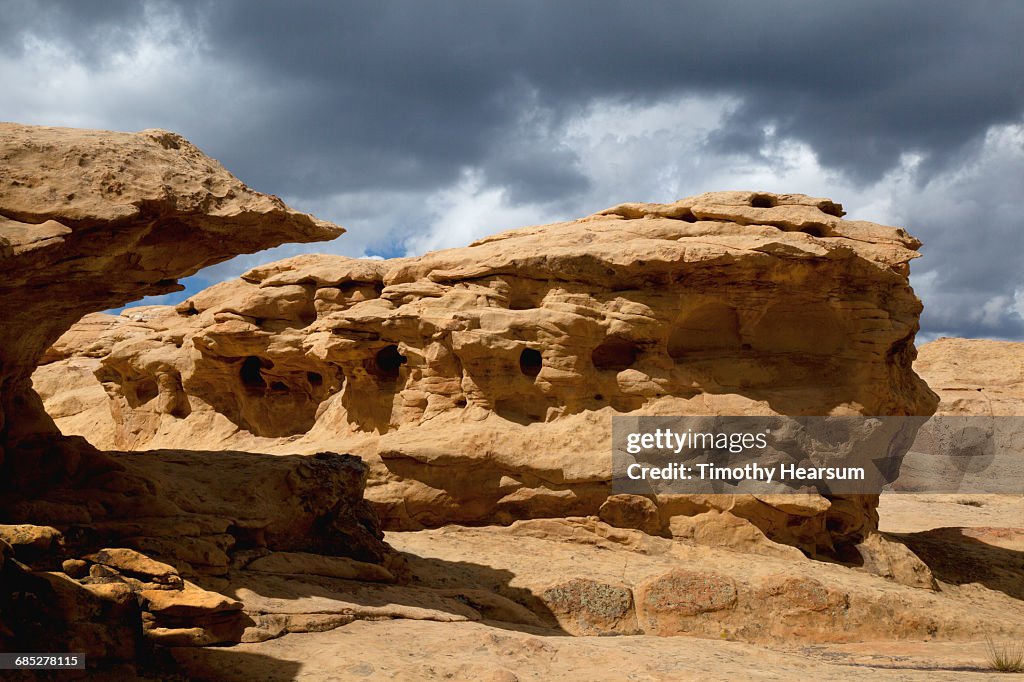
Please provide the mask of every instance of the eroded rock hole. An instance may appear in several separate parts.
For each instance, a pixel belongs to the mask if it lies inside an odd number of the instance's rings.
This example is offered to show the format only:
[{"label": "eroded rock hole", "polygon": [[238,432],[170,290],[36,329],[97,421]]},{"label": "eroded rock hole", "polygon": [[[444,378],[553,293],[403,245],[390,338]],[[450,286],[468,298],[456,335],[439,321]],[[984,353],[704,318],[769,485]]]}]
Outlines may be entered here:
[{"label": "eroded rock hole", "polygon": [[502,418],[523,425],[528,425],[546,420],[547,405],[543,401],[533,400],[525,402],[519,399],[503,399],[495,402],[494,412]]},{"label": "eroded rock hole", "polygon": [[135,396],[137,405],[141,405],[147,403],[158,396],[158,387],[156,382],[150,379],[146,379],[135,385]]},{"label": "eroded rock hole", "polygon": [[240,378],[243,384],[246,388],[255,389],[266,388],[266,383],[262,376],[262,364],[260,360],[257,356],[249,356],[243,362],[240,371]]},{"label": "eroded rock hole", "polygon": [[735,350],[741,347],[738,316],[734,309],[721,303],[710,303],[696,309],[685,316],[674,328],[668,340],[668,354],[674,360],[682,360],[689,354],[708,351]]},{"label": "eroded rock hole", "polygon": [[227,529],[227,533],[234,537],[235,541],[233,549],[236,551],[240,550],[264,548],[266,545],[265,530],[262,528],[254,528],[244,527],[233,524]]},{"label": "eroded rock hole", "polygon": [[520,369],[523,374],[530,377],[535,377],[539,374],[542,367],[542,356],[539,351],[531,348],[526,348],[521,352],[519,362]]},{"label": "eroded rock hole", "polygon": [[531,291],[528,289],[520,286],[518,287],[513,287],[509,295],[509,310],[525,310],[534,309],[539,307],[544,293]]},{"label": "eroded rock hole", "polygon": [[307,372],[307,379],[309,383],[312,387],[320,387],[323,383],[323,379],[322,375],[316,372]]},{"label": "eroded rock hole", "polygon": [[813,237],[820,238],[826,236],[826,233],[823,227],[817,226],[805,226],[800,229],[800,231]]},{"label": "eroded rock hole", "polygon": [[631,367],[636,361],[639,354],[639,349],[635,343],[624,338],[611,336],[607,338],[593,350],[591,356],[594,367],[600,370],[613,370],[620,371]]},{"label": "eroded rock hole", "polygon": [[386,378],[398,378],[400,367],[407,362],[407,358],[399,352],[397,345],[390,345],[377,352],[374,362],[374,366],[379,376]]},{"label": "eroded rock hole", "polygon": [[772,208],[776,206],[776,201],[773,197],[766,195],[754,195],[750,201],[750,206],[757,208]]},{"label": "eroded rock hole", "polygon": [[175,399],[168,413],[177,418],[187,418],[191,413],[191,405],[183,390],[179,390],[175,397]]}]

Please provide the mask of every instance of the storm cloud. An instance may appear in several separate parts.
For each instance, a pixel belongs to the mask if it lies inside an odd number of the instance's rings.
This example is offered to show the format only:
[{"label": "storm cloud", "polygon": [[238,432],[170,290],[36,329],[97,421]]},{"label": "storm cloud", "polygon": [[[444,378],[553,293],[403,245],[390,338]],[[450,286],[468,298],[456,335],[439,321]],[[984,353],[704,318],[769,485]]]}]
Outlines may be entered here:
[{"label": "storm cloud", "polygon": [[622,201],[666,201],[705,190],[742,188],[801,192],[833,197],[857,217],[903,225],[925,241],[924,257],[913,265],[913,280],[926,305],[924,333],[1024,338],[1024,211],[1024,60],[1020,56],[1024,4],[1017,2],[686,2],[632,3],[592,0],[549,2],[217,2],[0,2],[1,119],[30,123],[128,129],[167,127],[187,136],[250,184],[350,229],[336,244],[286,247],[203,272],[191,286],[236,274],[249,264],[306,250],[389,256],[460,244],[497,229],[582,215]]}]

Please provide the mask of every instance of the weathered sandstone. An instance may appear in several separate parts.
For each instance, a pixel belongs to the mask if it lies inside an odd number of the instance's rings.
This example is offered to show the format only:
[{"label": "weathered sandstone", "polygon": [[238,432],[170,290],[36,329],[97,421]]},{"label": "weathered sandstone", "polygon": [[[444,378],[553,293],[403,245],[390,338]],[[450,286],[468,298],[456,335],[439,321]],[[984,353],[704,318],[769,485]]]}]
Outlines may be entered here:
[{"label": "weathered sandstone", "polygon": [[610,423],[613,415],[837,415],[929,415],[937,399],[911,369],[920,303],[907,284],[908,265],[920,244],[901,229],[843,219],[840,205],[800,195],[718,192],[666,204],[624,204],[576,221],[504,232],[463,248],[386,261],[307,255],[269,264],[195,295],[175,307],[153,306],[84,319],[50,349],[35,381],[61,425],[110,448],[223,447],[268,452],[342,450],[360,455],[372,466],[367,494],[387,528],[406,529],[450,523],[506,523],[523,518],[590,514],[668,536],[677,527],[693,538],[692,523],[672,520],[712,511],[754,523],[751,531],[814,553],[859,540],[875,527],[874,498],[802,496],[660,496],[654,501],[610,495]]},{"label": "weathered sandstone", "polygon": [[[523,520],[505,528],[452,526],[426,531],[388,533],[390,543],[408,556],[415,586],[443,588],[456,581],[465,588],[486,589],[530,606],[542,621],[576,635],[642,634],[665,636],[692,635],[767,643],[919,640],[930,637],[946,640],[1009,636],[1024,631],[1024,617],[1019,608],[1020,589],[1007,581],[993,582],[990,590],[975,585],[944,584],[941,592],[896,583],[849,567],[792,556],[752,556],[746,552],[645,535],[637,530],[613,528],[593,518]],[[943,577],[953,583],[967,583],[985,564],[977,559],[996,556],[1001,547],[930,532],[930,551],[937,556],[944,551]],[[1021,571],[1018,557],[993,565],[992,577]],[[1004,548],[1019,547],[1020,540],[1000,543]],[[517,551],[501,551],[502,546],[514,546]],[[959,574],[949,570],[961,563]]]},{"label": "weathered sandstone", "polygon": [[919,447],[912,448],[902,462],[900,478],[894,488],[899,491],[919,493],[1004,494],[1019,496],[1024,486],[1024,343],[976,339],[941,338],[922,346],[915,368],[941,398],[936,413],[938,417],[920,430]]},{"label": "weathered sandstone", "polygon": [[[898,229],[841,220],[837,204],[795,195],[719,193],[666,205],[624,205],[580,221],[507,233],[461,249],[384,263],[312,256],[266,265],[172,307],[150,307],[88,316],[55,342],[61,325],[33,327],[32,316],[74,317],[173,286],[173,278],[240,250],[337,233],[245,188],[175,135],[123,135],[4,127],[26,137],[3,152],[15,180],[30,183],[6,217],[2,263],[13,273],[0,290],[18,326],[1,340],[4,411],[0,520],[0,650],[87,651],[90,662],[176,661],[176,675],[199,679],[320,679],[330,676],[516,680],[527,677],[593,679],[607,671],[647,678],[744,676],[755,665],[769,676],[865,677],[935,678],[940,668],[975,666],[981,637],[1020,639],[1020,532],[1005,527],[884,534],[875,531],[874,499],[810,495],[647,497],[610,494],[608,424],[613,414],[930,414],[936,399],[910,369],[919,305],[905,279],[917,242]],[[361,499],[368,472],[372,502],[390,528],[497,521],[508,526],[390,532],[396,551],[384,544],[374,510]],[[32,378],[61,429],[118,452],[100,453],[82,439],[56,435],[25,380],[38,358],[42,365]],[[74,203],[93,218],[54,214],[67,233],[23,207]],[[815,561],[804,555],[831,550],[858,567]],[[131,664],[107,670],[110,679],[132,679]],[[903,655],[915,646],[935,646],[922,657]]]},{"label": "weathered sandstone", "polygon": [[278,198],[253,192],[179,135],[156,129],[134,134],[25,126],[0,123],[0,259],[4,276],[0,288],[5,320],[0,331],[0,466],[4,467],[3,483],[13,483],[18,454],[10,451],[11,441],[23,435],[56,431],[31,387],[31,374],[45,350],[83,314],[115,307],[144,296],[181,290],[176,279],[238,254],[268,248],[287,241],[314,241],[336,237],[342,229],[288,209]]},{"label": "weathered sandstone", "polygon": [[[354,456],[329,453],[299,457],[274,457],[225,452],[102,453],[81,438],[61,436],[32,387],[31,374],[48,348],[83,314],[119,306],[143,296],[181,290],[176,279],[233,256],[293,241],[316,241],[338,236],[343,229],[287,208],[279,199],[252,191],[179,135],[155,129],[133,134],[0,124],[0,304],[4,311],[0,339],[0,539],[0,651],[86,652],[91,665],[130,663],[142,657],[153,643],[198,644],[236,642],[251,622],[238,601],[183,580],[182,576],[223,575],[256,552],[314,552],[378,564],[391,556],[372,511],[362,498],[367,468]],[[85,394],[70,401],[85,405],[93,398]]]}]

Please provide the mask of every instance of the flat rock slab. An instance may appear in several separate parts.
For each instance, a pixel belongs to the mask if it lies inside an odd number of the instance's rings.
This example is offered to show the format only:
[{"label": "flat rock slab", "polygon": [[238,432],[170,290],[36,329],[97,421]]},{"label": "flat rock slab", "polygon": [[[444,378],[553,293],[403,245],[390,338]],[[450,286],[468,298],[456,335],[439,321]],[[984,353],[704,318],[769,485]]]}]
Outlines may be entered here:
[{"label": "flat rock slab", "polygon": [[783,651],[737,642],[679,637],[668,638],[637,636],[570,638],[495,629],[479,622],[443,623],[422,621],[394,620],[378,622],[358,622],[329,632],[294,634],[270,641],[217,649],[176,649],[171,651],[181,670],[193,679],[238,682],[257,680],[349,680],[358,679],[526,681],[555,679],[582,682],[597,680],[786,680],[801,679],[856,680],[951,681],[993,679],[985,664],[984,644],[950,645],[943,643],[918,644],[913,653],[897,648],[887,655],[888,642],[872,642],[857,651],[827,648]]},{"label": "flat rock slab", "polygon": [[[960,640],[1002,636],[1020,638],[1024,633],[1024,617],[1019,596],[1002,582],[994,581],[991,586],[943,584],[941,591],[909,586],[853,568],[826,562],[749,554],[718,547],[702,546],[609,527],[591,518],[521,522],[511,527],[447,528],[428,531],[387,534],[391,545],[405,554],[416,584],[443,589],[459,586],[489,590],[530,608],[549,627],[580,635],[632,632],[670,636],[687,634],[765,643],[787,640],[810,643],[925,639]],[[974,537],[965,540],[964,551],[982,544]],[[944,556],[956,556],[957,544],[947,544]],[[1013,568],[1001,565],[999,575],[1005,577]],[[1006,552],[993,544],[992,552]]]}]

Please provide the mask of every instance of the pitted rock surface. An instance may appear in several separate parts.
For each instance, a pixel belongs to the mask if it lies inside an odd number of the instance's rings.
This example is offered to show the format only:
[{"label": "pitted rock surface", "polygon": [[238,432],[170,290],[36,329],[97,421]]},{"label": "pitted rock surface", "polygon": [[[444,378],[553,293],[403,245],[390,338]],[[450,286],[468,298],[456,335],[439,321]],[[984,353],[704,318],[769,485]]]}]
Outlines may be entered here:
[{"label": "pitted rock surface", "polygon": [[863,537],[876,526],[873,497],[659,496],[653,515],[638,502],[611,498],[610,424],[612,415],[728,415],[931,414],[937,400],[911,368],[921,306],[906,279],[919,242],[901,229],[845,219],[838,203],[799,195],[718,191],[668,204],[623,204],[580,220],[504,232],[462,248],[385,261],[309,254],[255,268],[236,280],[218,284],[177,305],[130,309],[117,318],[91,315],[54,345],[36,379],[61,424],[106,446],[127,449],[200,445],[272,452],[342,449],[363,456],[371,466],[367,495],[388,529],[408,529],[452,523],[508,523],[521,518],[597,514],[669,535],[672,517],[722,510],[752,522],[771,539],[814,552]]}]

